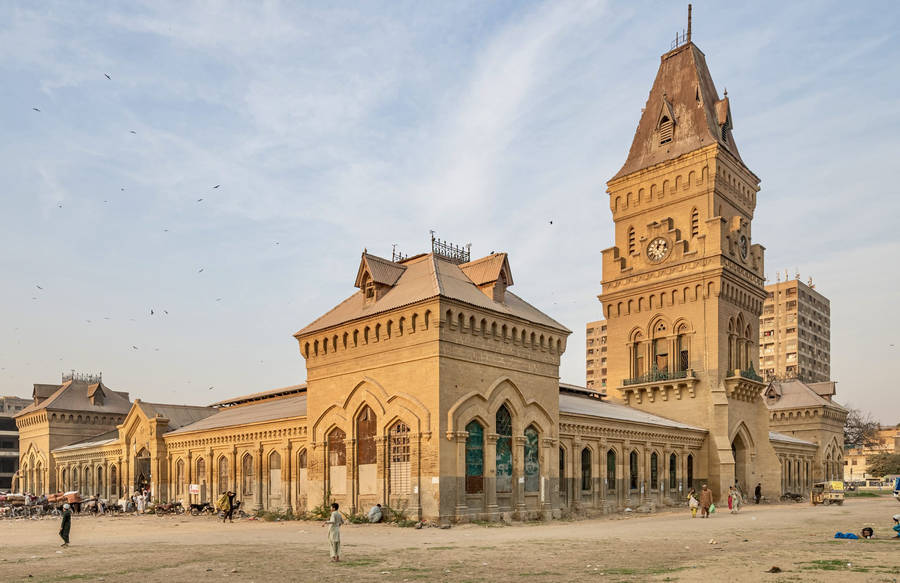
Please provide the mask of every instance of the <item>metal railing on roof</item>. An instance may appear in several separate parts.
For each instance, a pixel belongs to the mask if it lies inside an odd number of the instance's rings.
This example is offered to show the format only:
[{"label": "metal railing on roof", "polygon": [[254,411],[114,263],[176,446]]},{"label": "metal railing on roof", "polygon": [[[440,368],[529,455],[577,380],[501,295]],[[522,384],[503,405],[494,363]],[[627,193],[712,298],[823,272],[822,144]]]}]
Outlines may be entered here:
[{"label": "metal railing on roof", "polygon": [[102,381],[102,372],[97,374],[83,373],[77,373],[74,369],[67,373],[62,373],[61,377],[63,383],[71,381],[91,383],[98,383]]},{"label": "metal railing on roof", "polygon": [[646,383],[687,378],[695,376],[693,370],[670,371],[664,370],[654,370],[645,374],[632,378],[623,380],[623,386],[628,386]]},{"label": "metal railing on roof", "polygon": [[457,264],[466,263],[470,262],[470,257],[471,243],[464,246],[455,245],[439,239],[435,237],[434,231],[431,231],[432,253]]}]

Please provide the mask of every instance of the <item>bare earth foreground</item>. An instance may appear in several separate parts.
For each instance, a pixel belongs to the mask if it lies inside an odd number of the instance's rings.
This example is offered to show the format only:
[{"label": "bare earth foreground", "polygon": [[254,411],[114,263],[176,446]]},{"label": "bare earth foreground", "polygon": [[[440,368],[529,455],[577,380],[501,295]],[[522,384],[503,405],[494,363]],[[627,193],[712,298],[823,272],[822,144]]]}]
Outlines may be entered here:
[{"label": "bare earth foreground", "polygon": [[[691,519],[686,510],[648,516],[506,526],[463,525],[446,530],[431,528],[418,530],[387,525],[346,525],[342,531],[345,553],[342,564],[329,563],[325,530],[314,522],[266,522],[245,520],[224,525],[208,517],[75,517],[72,529],[72,547],[59,549],[58,519],[0,521],[0,581],[198,581],[228,580],[272,583],[280,581],[546,581],[900,581],[900,540],[890,540],[890,516],[900,511],[900,505],[891,498],[848,500],[843,507],[812,507],[806,504],[747,506],[739,516],[720,511],[709,520]],[[835,531],[859,531],[864,525],[873,525],[878,541],[834,540]],[[765,573],[772,565],[782,568],[782,574]]]}]

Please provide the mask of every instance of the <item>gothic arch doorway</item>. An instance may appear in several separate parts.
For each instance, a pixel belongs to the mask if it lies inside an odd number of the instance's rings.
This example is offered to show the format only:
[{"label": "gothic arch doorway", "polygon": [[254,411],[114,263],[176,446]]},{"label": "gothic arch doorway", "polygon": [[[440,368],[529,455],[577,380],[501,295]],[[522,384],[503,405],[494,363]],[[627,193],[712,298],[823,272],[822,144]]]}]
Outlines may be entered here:
[{"label": "gothic arch doorway", "polygon": [[[740,432],[735,435],[735,437],[731,444],[734,461],[734,484],[738,485],[742,491],[746,491],[748,477],[749,473],[748,467],[749,457],[749,448],[744,436]],[[724,486],[729,486],[733,484],[727,484]]]},{"label": "gothic arch doorway", "polygon": [[150,488],[151,480],[151,464],[150,453],[147,449],[143,448],[135,455],[134,474],[135,478],[134,487],[136,491],[141,491]]}]

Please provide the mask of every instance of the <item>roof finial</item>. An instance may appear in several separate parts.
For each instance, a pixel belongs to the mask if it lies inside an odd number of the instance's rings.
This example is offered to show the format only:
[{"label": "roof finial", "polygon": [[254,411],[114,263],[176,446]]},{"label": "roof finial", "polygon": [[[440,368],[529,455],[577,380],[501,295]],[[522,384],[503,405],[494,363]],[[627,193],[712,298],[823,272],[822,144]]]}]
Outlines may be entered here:
[{"label": "roof finial", "polygon": [[688,9],[688,21],[686,38],[686,42],[691,43],[692,14],[692,6],[689,2]]}]

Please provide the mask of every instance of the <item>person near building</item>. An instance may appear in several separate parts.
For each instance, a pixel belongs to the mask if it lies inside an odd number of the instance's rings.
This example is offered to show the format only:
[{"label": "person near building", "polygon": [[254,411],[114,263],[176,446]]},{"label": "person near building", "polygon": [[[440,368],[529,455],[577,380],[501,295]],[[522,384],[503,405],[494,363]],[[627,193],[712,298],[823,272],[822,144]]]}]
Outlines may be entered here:
[{"label": "person near building", "polygon": [[703,484],[700,495],[700,504],[702,512],[702,518],[708,518],[710,515],[710,509],[713,504],[713,495],[712,491],[708,488],[706,484]]},{"label": "person near building", "polygon": [[70,504],[67,503],[63,505],[63,511],[61,517],[61,527],[58,535],[63,539],[62,547],[68,547],[69,545],[70,532],[72,519],[72,514]]},{"label": "person near building", "polygon": [[695,518],[697,514],[699,506],[699,501],[696,494],[695,490],[691,489],[688,495],[689,501],[689,505],[691,512],[691,517]]},{"label": "person near building", "polygon": [[743,504],[743,495],[739,488],[736,485],[732,494],[733,502],[733,513],[739,513]]},{"label": "person near building", "polygon": [[755,502],[757,504],[759,504],[761,499],[762,494],[761,489],[761,483],[758,483],[755,488],[754,492]]},{"label": "person near building", "polygon": [[340,561],[340,528],[343,523],[343,518],[339,510],[339,506],[336,502],[331,504],[332,513],[328,521],[324,522],[323,526],[329,526],[328,537],[330,545],[330,554],[332,561],[336,562]]},{"label": "person near building", "polygon": [[368,513],[368,519],[370,523],[378,523],[382,521],[383,515],[382,505],[379,503],[372,507]]}]

